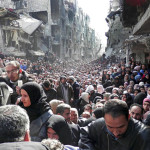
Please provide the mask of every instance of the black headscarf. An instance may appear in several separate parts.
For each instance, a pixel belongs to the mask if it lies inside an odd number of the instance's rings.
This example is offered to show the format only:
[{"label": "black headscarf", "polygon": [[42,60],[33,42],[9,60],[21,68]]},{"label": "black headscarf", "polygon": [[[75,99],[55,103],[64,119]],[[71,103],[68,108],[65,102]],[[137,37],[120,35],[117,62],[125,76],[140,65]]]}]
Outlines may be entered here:
[{"label": "black headscarf", "polygon": [[50,106],[46,101],[47,98],[41,86],[39,85],[35,82],[27,82],[29,83],[25,83],[21,88],[21,89],[25,90],[28,94],[30,98],[31,104],[29,107],[24,107],[23,103],[21,102],[18,104],[26,110],[29,116],[30,122],[31,122],[36,119],[44,113],[48,111],[49,109],[50,111]]},{"label": "black headscarf", "polygon": [[47,122],[47,127],[49,127],[53,129],[57,134],[59,137],[59,141],[65,145],[73,144],[72,143],[72,133],[70,128],[68,124],[65,119],[61,116],[59,115],[52,115]]}]

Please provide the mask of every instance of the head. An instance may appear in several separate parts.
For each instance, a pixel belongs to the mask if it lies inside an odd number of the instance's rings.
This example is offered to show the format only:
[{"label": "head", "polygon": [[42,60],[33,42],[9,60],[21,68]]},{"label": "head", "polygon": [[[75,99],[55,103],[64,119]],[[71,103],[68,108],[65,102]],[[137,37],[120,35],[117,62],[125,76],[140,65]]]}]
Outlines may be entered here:
[{"label": "head", "polygon": [[30,105],[38,103],[38,102],[42,97],[43,91],[39,84],[38,84],[34,82],[27,82],[29,83],[25,83],[21,88],[21,97],[22,95],[21,100],[23,103],[24,107],[29,107]]},{"label": "head", "polygon": [[30,140],[29,133],[29,118],[25,110],[20,107],[21,106],[13,105],[5,105],[0,107],[0,134],[0,143],[9,142],[13,142],[28,141]]},{"label": "head", "polygon": [[69,143],[71,140],[71,131],[69,126],[64,117],[63,117],[59,115],[53,115],[48,119],[47,124],[47,137],[51,139],[56,139],[63,143],[64,144],[71,144]]},{"label": "head", "polygon": [[86,112],[83,112],[81,116],[82,116],[82,117],[87,119],[91,117],[90,113],[88,111],[84,111]]},{"label": "head", "polygon": [[135,103],[131,105],[129,111],[130,116],[135,119],[138,120],[140,120],[141,122],[143,114],[143,110],[142,106],[136,103]]},{"label": "head", "polygon": [[70,118],[73,123],[77,124],[78,122],[78,112],[76,108],[71,108],[71,117]]},{"label": "head", "polygon": [[104,106],[104,117],[107,129],[117,138],[123,137],[122,136],[126,131],[128,127],[129,115],[128,108],[127,104],[123,101],[119,100],[110,100],[106,102]]},{"label": "head", "polygon": [[146,98],[143,100],[143,105],[144,113],[145,113],[150,110],[150,99]]},{"label": "head", "polygon": [[44,90],[48,91],[51,87],[51,83],[47,80],[45,80],[42,85],[44,89]]},{"label": "head", "polygon": [[75,78],[73,76],[69,76],[67,82],[71,84],[73,84],[75,82]]},{"label": "head", "polygon": [[63,84],[65,84],[67,80],[65,76],[61,76],[60,78],[60,82]]},{"label": "head", "polygon": [[56,109],[56,114],[60,115],[64,117],[69,124],[70,122],[70,112],[71,106],[67,104],[63,103],[63,104],[58,105]]},{"label": "head", "polygon": [[51,107],[51,111],[52,110],[55,115],[56,113],[56,109],[58,105],[64,103],[63,101],[55,99],[54,99],[49,102],[49,103]]},{"label": "head", "polygon": [[46,145],[50,150],[64,150],[64,146],[59,140],[53,139],[44,139],[43,141],[42,139],[42,144]]},{"label": "head", "polygon": [[20,66],[19,62],[15,61],[11,61],[6,64],[6,69],[5,67],[7,75],[7,76],[12,82],[16,82],[19,78],[20,70]]},{"label": "head", "polygon": [[91,115],[92,111],[92,106],[90,104],[86,104],[84,107],[84,113],[86,111],[90,113]]}]

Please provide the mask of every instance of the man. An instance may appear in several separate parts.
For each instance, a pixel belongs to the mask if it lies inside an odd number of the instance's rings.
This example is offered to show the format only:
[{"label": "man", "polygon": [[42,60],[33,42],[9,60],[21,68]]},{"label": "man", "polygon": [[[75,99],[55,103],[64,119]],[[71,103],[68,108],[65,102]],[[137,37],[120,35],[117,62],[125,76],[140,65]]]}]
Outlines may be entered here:
[{"label": "man", "polygon": [[59,105],[58,105],[56,110],[56,114],[59,115],[63,116],[68,123],[72,131],[73,143],[74,146],[78,146],[78,142],[80,137],[80,130],[79,125],[75,124],[73,124],[70,118],[71,116],[70,117],[71,111],[70,113],[71,108],[70,105],[66,104],[61,104]]},{"label": "man", "polygon": [[29,128],[30,128],[29,125],[30,125],[29,118],[25,110],[20,107],[16,105],[6,105],[0,107],[0,134],[0,150],[8,150],[12,149],[25,150],[29,149],[30,150],[48,150],[48,148],[47,148],[40,143],[36,142],[28,142],[30,141]]},{"label": "man", "polygon": [[68,123],[70,123],[70,109],[71,109],[70,105],[64,103],[59,105],[58,105],[56,109],[56,114],[63,116]]},{"label": "man", "polygon": [[129,111],[130,116],[135,119],[141,121],[142,121],[143,115],[143,110],[142,106],[136,103],[135,103],[131,105]]},{"label": "man", "polygon": [[51,83],[47,80],[45,80],[42,85],[42,86],[47,97],[47,102],[49,103],[51,100],[56,99],[57,95],[57,94],[56,90],[52,88]]},{"label": "man", "polygon": [[77,103],[79,99],[80,87],[79,83],[74,80],[76,79],[72,76],[69,76],[68,79],[68,81],[66,82],[70,83],[71,87],[72,86],[74,93],[74,106],[77,107]]},{"label": "man", "polygon": [[85,149],[88,150],[140,150],[149,150],[150,146],[150,128],[144,126],[141,122],[134,120],[133,119],[129,117],[128,107],[126,103],[124,101],[118,100],[110,100],[105,103],[104,108],[104,118],[97,119],[95,122],[93,122],[89,125],[87,127],[81,128],[81,139],[79,143],[79,146],[81,150]]},{"label": "man", "polygon": [[67,80],[65,76],[61,76],[60,79],[60,84],[57,88],[56,91],[57,89],[57,98],[58,100],[62,100],[66,103],[71,105],[73,103],[73,99],[74,95],[73,90],[70,84],[67,83]]},{"label": "man", "polygon": [[73,123],[77,124],[78,122],[78,112],[76,108],[71,108],[71,117],[70,118]]},{"label": "man", "polygon": [[[3,82],[4,82],[13,89],[13,93],[11,93],[11,98],[10,96],[11,102],[11,104],[15,104],[19,94],[21,93],[19,92],[21,84],[23,84],[29,81],[32,81],[28,76],[26,72],[25,72],[20,69],[20,65],[19,62],[15,61],[11,61],[7,63],[6,66],[5,71],[6,69],[7,76],[4,80],[3,78]],[[20,84],[21,83],[19,86],[18,82],[18,80]]]}]

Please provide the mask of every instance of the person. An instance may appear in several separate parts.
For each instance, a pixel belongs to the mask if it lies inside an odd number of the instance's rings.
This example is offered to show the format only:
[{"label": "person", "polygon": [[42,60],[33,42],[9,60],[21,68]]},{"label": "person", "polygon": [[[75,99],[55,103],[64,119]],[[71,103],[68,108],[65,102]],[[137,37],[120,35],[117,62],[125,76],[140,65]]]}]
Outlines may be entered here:
[{"label": "person", "polygon": [[72,142],[72,132],[68,124],[64,118],[65,117],[63,117],[59,115],[52,115],[47,122],[47,137],[51,139],[55,139],[59,140],[62,144],[68,145],[70,144],[71,146]]},{"label": "person", "polygon": [[71,118],[70,116],[71,121],[75,124],[78,124],[78,112],[76,108],[72,108],[70,109],[71,111]]},{"label": "person", "polygon": [[77,107],[77,103],[79,99],[80,87],[79,83],[76,81],[75,82],[75,78],[73,76],[69,76],[68,79],[68,81],[66,82],[70,83],[73,89],[74,95],[74,105],[73,103],[74,107]]},{"label": "person", "polygon": [[64,103],[63,101],[55,99],[54,99],[50,101],[49,104],[51,108],[51,109],[53,112],[53,114],[56,114],[56,110],[58,105]]},{"label": "person", "polygon": [[31,140],[34,141],[40,141],[45,138],[46,138],[47,134],[46,133],[46,123],[49,118],[52,114],[52,112],[49,105],[46,101],[47,98],[41,86],[39,85],[35,82],[27,82],[29,83],[25,83],[21,88],[21,102],[17,105],[19,105],[26,110],[29,116],[30,122],[30,130]]},{"label": "person", "polygon": [[146,98],[143,100],[143,104],[144,114],[148,111],[150,110],[150,99]]},{"label": "person", "polygon": [[20,65],[18,61],[11,61],[7,63],[5,68],[7,75],[7,77],[3,80],[8,86],[12,88],[13,92],[11,94],[10,98],[11,102],[9,103],[14,104],[15,104],[19,95],[20,95],[20,86],[22,85],[19,85],[19,80],[21,83],[22,84],[23,84],[27,82],[33,81],[25,71],[23,71],[20,69]]},{"label": "person", "polygon": [[130,107],[129,112],[130,116],[135,119],[141,121],[142,121],[143,117],[143,110],[142,106],[136,103],[133,103]]},{"label": "person", "polygon": [[79,146],[80,150],[109,150],[130,150],[128,149],[137,150],[149,150],[150,144],[150,128],[147,127],[142,123],[129,117],[128,107],[126,103],[124,101],[118,100],[110,100],[105,103],[104,108],[104,118],[97,119],[94,123],[93,121],[90,125],[81,128],[81,138],[79,142]]},{"label": "person", "polygon": [[71,118],[71,106],[67,104],[63,103],[65,104],[62,104],[58,105],[56,110],[56,114],[63,116],[68,123],[71,129],[72,133],[73,141],[72,145],[74,146],[78,146],[78,142],[80,137],[80,128],[78,124],[76,124],[72,123]]},{"label": "person", "polygon": [[0,106],[7,105],[5,104],[10,104],[10,93],[9,88],[5,82],[0,82]]},{"label": "person", "polygon": [[25,150],[27,149],[32,150],[48,150],[48,148],[47,148],[39,142],[31,142],[30,140],[30,136],[29,132],[30,124],[29,118],[25,110],[20,107],[21,106],[13,105],[6,105],[0,107],[0,134],[0,150],[8,150],[12,149]]},{"label": "person", "polygon": [[74,95],[73,90],[71,85],[67,83],[67,80],[65,76],[61,76],[60,79],[60,84],[57,88],[56,90],[57,92],[57,98],[58,100],[62,100],[66,103],[71,105],[72,103],[73,105]]},{"label": "person", "polygon": [[47,102],[50,102],[51,100],[56,99],[57,95],[57,93],[55,89],[53,88],[52,87],[51,83],[47,80],[45,80],[42,84],[42,86],[47,97]]}]

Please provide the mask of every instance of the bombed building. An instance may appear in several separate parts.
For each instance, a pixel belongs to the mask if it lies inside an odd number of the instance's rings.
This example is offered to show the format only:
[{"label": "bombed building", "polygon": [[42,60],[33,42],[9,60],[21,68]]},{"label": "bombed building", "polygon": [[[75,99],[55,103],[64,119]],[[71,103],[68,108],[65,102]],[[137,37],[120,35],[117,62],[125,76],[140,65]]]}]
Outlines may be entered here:
[{"label": "bombed building", "polygon": [[0,0],[0,51],[5,54],[14,56],[19,57],[26,57],[30,59],[33,59],[47,55],[51,59],[54,57],[58,57],[65,60],[70,58],[75,60],[84,59],[92,59],[98,56],[97,54],[100,50],[100,40],[96,37],[95,32],[89,25],[90,19],[88,15],[84,13],[82,9],[78,7],[77,0],[35,0]]},{"label": "bombed building", "polygon": [[150,59],[150,49],[149,45],[150,41],[150,37],[149,35],[150,31],[149,27],[150,23],[149,18],[150,20],[150,1],[148,0],[139,0],[141,1],[133,0],[111,0],[110,3],[110,11],[106,19],[107,22],[109,26],[109,30],[106,34],[107,38],[108,38],[107,42],[108,44],[106,50],[106,56],[109,57],[115,56],[119,58],[125,58],[128,65],[129,58],[132,57],[137,61],[141,61],[143,63],[148,63]]}]

